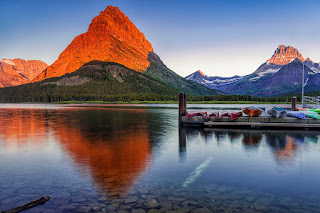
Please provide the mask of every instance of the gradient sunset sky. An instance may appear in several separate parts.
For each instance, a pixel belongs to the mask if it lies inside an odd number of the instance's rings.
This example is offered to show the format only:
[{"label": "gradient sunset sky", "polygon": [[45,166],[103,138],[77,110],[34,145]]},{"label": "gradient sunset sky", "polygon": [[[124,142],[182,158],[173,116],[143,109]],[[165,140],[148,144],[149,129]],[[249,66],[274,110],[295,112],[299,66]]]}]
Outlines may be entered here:
[{"label": "gradient sunset sky", "polygon": [[40,59],[50,65],[57,59],[59,55],[76,36],[86,32],[91,21],[95,17],[109,5],[118,6],[148,39],[153,46],[154,50],[168,67],[182,76],[186,76],[199,69],[208,75],[228,76],[249,74],[256,70],[261,64],[271,57],[279,44],[290,45],[298,49],[305,58],[309,57],[315,62],[320,62],[320,1],[248,1],[236,0],[232,1],[194,0],[89,0],[85,1],[79,0],[0,0],[0,58]]}]

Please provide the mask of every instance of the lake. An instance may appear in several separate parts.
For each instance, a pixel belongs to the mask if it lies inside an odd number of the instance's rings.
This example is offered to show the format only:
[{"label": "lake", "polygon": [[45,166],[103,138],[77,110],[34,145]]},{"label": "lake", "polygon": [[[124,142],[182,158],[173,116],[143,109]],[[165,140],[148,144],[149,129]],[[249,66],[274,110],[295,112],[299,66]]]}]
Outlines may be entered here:
[{"label": "lake", "polygon": [[[174,212],[320,212],[320,132],[315,131],[247,130],[228,129],[179,128],[177,105],[61,105],[39,104],[0,104],[0,210],[7,210],[47,195],[52,196],[50,200],[42,206],[34,207],[26,212]],[[188,105],[189,108],[218,108],[227,107],[231,109],[241,108],[245,105]]]}]

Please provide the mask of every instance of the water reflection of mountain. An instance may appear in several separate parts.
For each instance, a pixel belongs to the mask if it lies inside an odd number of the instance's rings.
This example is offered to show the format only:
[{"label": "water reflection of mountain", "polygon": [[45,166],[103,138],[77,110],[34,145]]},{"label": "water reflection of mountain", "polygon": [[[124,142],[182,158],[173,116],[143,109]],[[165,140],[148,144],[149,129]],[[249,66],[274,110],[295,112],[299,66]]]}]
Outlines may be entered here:
[{"label": "water reflection of mountain", "polygon": [[19,147],[19,143],[31,143],[36,144],[37,148],[44,147],[46,140],[48,137],[48,129],[47,131],[48,124],[45,118],[49,116],[53,112],[50,110],[46,111],[34,109],[15,109],[5,108],[0,110],[0,139],[2,139],[2,142],[6,149],[14,150]]},{"label": "water reflection of mountain", "polygon": [[55,120],[54,131],[63,147],[72,157],[81,169],[88,172],[92,177],[97,187],[111,196],[128,192],[141,175],[145,172],[151,157],[151,148],[149,142],[149,137],[147,119],[147,109],[132,109],[128,110],[120,109],[92,109],[80,110],[69,111],[68,120],[62,119]]},{"label": "water reflection of mountain", "polygon": [[[134,184],[145,172],[149,164],[152,152],[152,148],[156,143],[155,139],[150,144],[150,137],[155,138],[154,134],[162,131],[165,125],[159,125],[161,122],[161,116],[149,114],[148,109],[118,109],[96,108],[76,108],[54,109],[47,110],[43,109],[0,109],[0,138],[4,138],[6,142],[5,146],[12,146],[14,142],[16,146],[20,146],[21,140],[13,140],[19,137],[34,144],[36,140],[44,142],[36,144],[35,148],[45,144],[48,135],[54,136],[60,144],[65,153],[73,159],[80,171],[92,177],[95,185],[100,189],[110,195],[114,195],[128,192]],[[150,132],[150,121],[157,119],[157,126]]]}]

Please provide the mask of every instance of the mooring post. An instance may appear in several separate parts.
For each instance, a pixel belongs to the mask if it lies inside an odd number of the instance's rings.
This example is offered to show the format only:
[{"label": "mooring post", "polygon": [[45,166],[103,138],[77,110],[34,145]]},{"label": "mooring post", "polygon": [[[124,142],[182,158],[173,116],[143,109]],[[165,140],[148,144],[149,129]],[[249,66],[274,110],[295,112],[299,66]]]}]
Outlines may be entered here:
[{"label": "mooring post", "polygon": [[186,93],[184,93],[184,110],[183,114],[185,117],[186,113],[186,104],[187,100]]},{"label": "mooring post", "polygon": [[297,102],[297,98],[296,97],[292,97],[292,101],[291,105],[292,103],[291,108],[292,111],[297,111],[296,102]]},{"label": "mooring post", "polygon": [[182,116],[184,116],[186,112],[186,94],[184,93],[179,93],[179,125],[183,124],[182,123]]}]

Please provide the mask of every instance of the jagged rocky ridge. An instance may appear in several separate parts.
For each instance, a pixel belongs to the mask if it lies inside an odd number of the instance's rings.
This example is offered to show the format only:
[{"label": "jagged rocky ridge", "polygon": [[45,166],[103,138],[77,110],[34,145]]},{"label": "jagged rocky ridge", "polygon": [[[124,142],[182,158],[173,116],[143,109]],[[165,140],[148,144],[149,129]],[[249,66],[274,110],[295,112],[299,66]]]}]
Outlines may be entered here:
[{"label": "jagged rocky ridge", "polygon": [[304,59],[297,49],[290,46],[286,47],[284,45],[280,45],[276,50],[271,58],[264,63],[254,72],[246,76],[235,76],[227,78],[216,76],[212,77],[196,72],[186,77],[187,79],[195,81],[208,87],[218,89],[231,94],[249,95],[258,96],[274,96],[291,93],[299,92],[300,89],[301,91],[303,63],[305,66],[305,73],[306,85],[305,89],[307,93],[313,91],[320,90],[320,86],[317,85],[320,71],[319,63],[314,63],[310,58]]},{"label": "jagged rocky ridge", "polygon": [[17,86],[18,85],[28,83],[32,80],[41,72],[48,66],[45,62],[38,60],[26,60],[28,61],[18,58],[16,59],[2,59],[0,62],[0,88],[3,87]]}]

